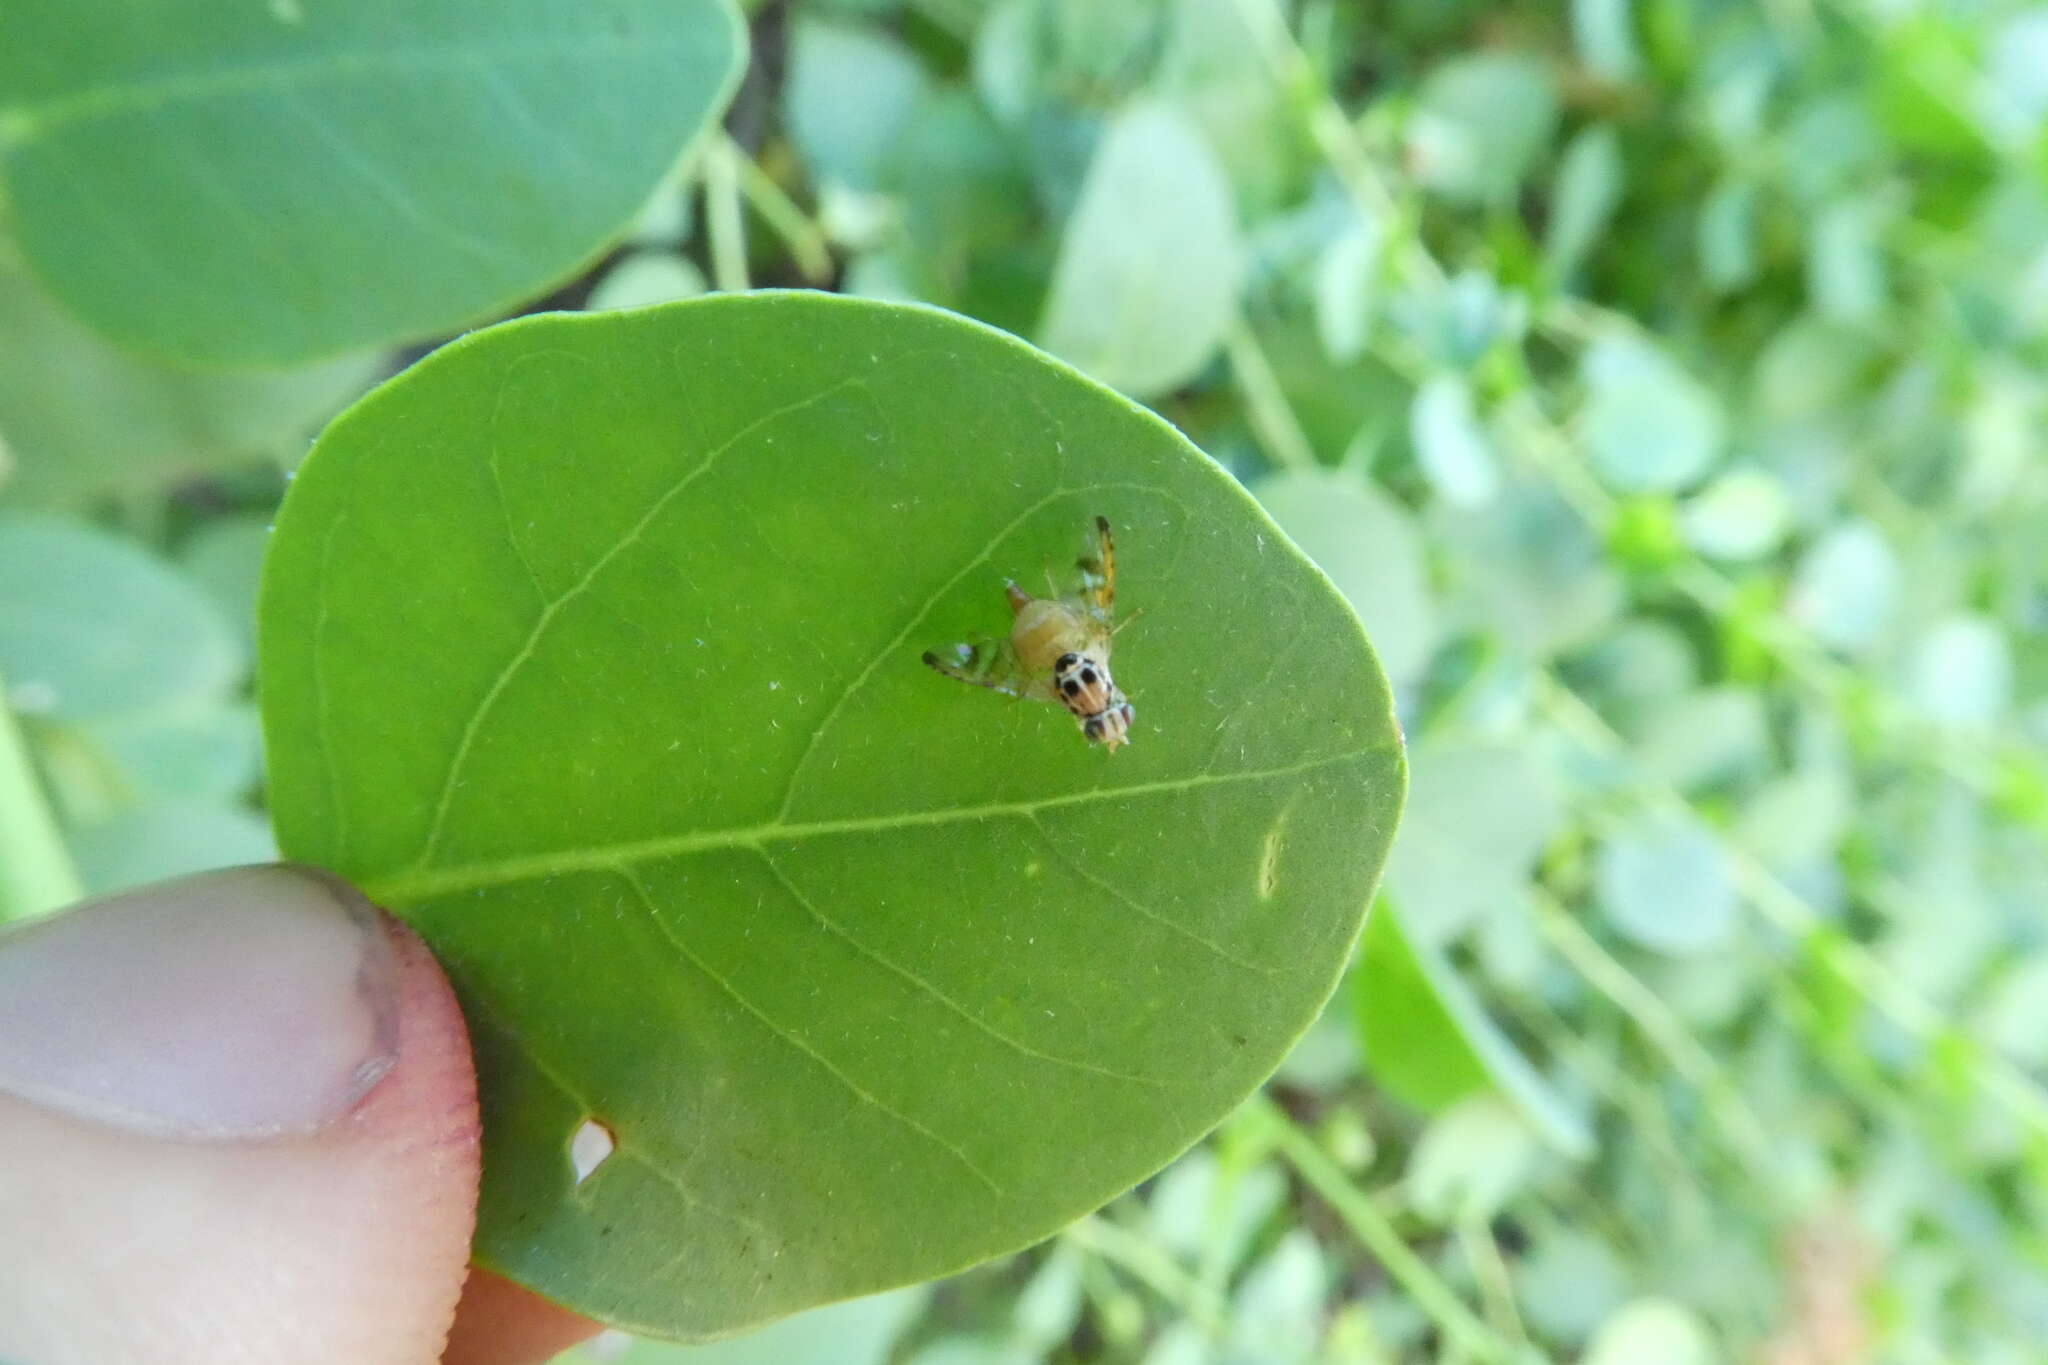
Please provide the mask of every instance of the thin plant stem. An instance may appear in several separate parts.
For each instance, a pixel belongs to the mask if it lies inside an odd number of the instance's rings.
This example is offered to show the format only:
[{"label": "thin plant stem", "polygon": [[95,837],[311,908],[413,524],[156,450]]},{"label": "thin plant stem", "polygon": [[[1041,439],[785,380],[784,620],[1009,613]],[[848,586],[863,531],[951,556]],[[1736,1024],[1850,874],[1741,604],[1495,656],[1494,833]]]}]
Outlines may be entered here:
[{"label": "thin plant stem", "polygon": [[1552,946],[1594,987],[1620,1008],[1675,1072],[1699,1090],[1744,1162],[1761,1178],[1768,1181],[1774,1163],[1770,1139],[1760,1119],[1737,1092],[1727,1072],[1694,1036],[1681,1019],[1644,983],[1593,938],[1562,903],[1540,889],[1531,888],[1537,926]]},{"label": "thin plant stem", "polygon": [[1250,422],[1263,447],[1278,466],[1292,470],[1311,470],[1319,466],[1313,446],[1286,396],[1274,370],[1248,323],[1240,316],[1233,319],[1225,335],[1225,349],[1233,375],[1244,398]]},{"label": "thin plant stem", "polygon": [[1090,1216],[1069,1227],[1062,1237],[1071,1244],[1125,1271],[1212,1337],[1220,1336],[1224,1328],[1225,1305],[1220,1295],[1198,1282],[1188,1270],[1152,1242],[1098,1216]]},{"label": "thin plant stem", "polygon": [[741,202],[739,162],[744,159],[728,138],[719,138],[705,148],[702,170],[710,257],[714,287],[725,292],[743,292],[750,287],[744,219]]},{"label": "thin plant stem", "polygon": [[1382,1210],[1348,1178],[1336,1161],[1272,1101],[1260,1094],[1249,1101],[1243,1113],[1269,1129],[1279,1152],[1330,1206],[1391,1277],[1436,1325],[1448,1344],[1489,1365],[1504,1365],[1516,1357],[1515,1347],[1472,1311],[1437,1273],[1404,1242]]},{"label": "thin plant stem", "polygon": [[1487,1317],[1499,1334],[1519,1343],[1527,1343],[1528,1337],[1515,1298],[1511,1272],[1485,1219],[1465,1216],[1456,1223],[1455,1233],[1478,1286]]},{"label": "thin plant stem", "polygon": [[823,283],[831,278],[833,262],[826,234],[760,165],[730,138],[721,133],[722,152],[736,168],[738,190],[763,221],[780,238],[800,272],[810,283]]}]

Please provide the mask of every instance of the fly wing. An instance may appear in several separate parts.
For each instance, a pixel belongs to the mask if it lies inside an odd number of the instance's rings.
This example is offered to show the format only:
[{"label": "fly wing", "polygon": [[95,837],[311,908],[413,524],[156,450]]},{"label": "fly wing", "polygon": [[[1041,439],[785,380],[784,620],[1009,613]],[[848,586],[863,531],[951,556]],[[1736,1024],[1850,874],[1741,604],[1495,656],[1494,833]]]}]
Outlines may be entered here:
[{"label": "fly wing", "polygon": [[1115,556],[1113,536],[1107,518],[1098,515],[1094,519],[1084,552],[1075,562],[1080,573],[1081,597],[1105,623],[1113,616],[1115,596]]},{"label": "fly wing", "polygon": [[982,638],[925,651],[923,661],[938,672],[962,682],[984,687],[1013,696],[1053,701],[1049,680],[1034,679],[1023,667],[1010,640]]}]

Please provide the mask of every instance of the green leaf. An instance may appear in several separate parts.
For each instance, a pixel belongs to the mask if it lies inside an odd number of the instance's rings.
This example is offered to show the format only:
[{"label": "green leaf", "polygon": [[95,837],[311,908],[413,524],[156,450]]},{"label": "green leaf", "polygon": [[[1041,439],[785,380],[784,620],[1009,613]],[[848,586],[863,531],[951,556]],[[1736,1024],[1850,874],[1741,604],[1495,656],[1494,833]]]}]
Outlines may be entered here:
[{"label": "green leaf", "polygon": [[1782,482],[1758,470],[1736,470],[1723,475],[1687,501],[1680,518],[1685,540],[1701,553],[1732,561],[1754,561],[1775,552],[1790,526],[1792,507]]},{"label": "green leaf", "polygon": [[1601,843],[1596,870],[1597,899],[1601,909],[1617,929],[1642,946],[1674,957],[1703,952],[1725,943],[1733,932],[1738,904],[1728,860],[1711,831],[1691,815],[1642,814]]},{"label": "green leaf", "polygon": [[898,40],[868,28],[800,17],[791,28],[788,79],[783,91],[785,120],[815,182],[871,192],[880,188],[885,160],[924,96],[927,81],[915,57]]},{"label": "green leaf", "polygon": [[234,631],[211,600],[165,564],[131,544],[85,526],[52,518],[0,518],[0,676],[6,676],[13,706],[22,711],[72,721],[163,710],[196,701],[217,700],[243,676],[248,662]]},{"label": "green leaf", "polygon": [[[1231,479],[1164,424],[1010,338],[937,311],[804,293],[706,298],[623,314],[541,315],[480,333],[431,355],[337,420],[302,469],[280,514],[259,612],[273,811],[288,854],[338,870],[421,928],[466,1002],[482,1077],[487,1140],[479,1257],[584,1312],[664,1336],[724,1333],[833,1299],[933,1277],[1035,1241],[1158,1168],[1243,1099],[1315,1017],[1345,962],[1396,819],[1404,769],[1388,693],[1350,609]],[[1001,580],[1069,561],[1090,515],[1117,529],[1119,609],[1145,614],[1116,644],[1116,675],[1137,706],[1133,746],[1113,757],[1085,744],[1064,712],[961,686],[920,664],[921,650],[1008,627]],[[572,1134],[594,1116],[618,1149],[579,1186],[565,1155]]]},{"label": "green leaf", "polygon": [[1568,1107],[1486,1013],[1483,1006],[1436,949],[1411,938],[1394,903],[1384,898],[1371,914],[1363,938],[1360,963],[1352,978],[1356,1018],[1373,1079],[1404,1102],[1432,1115],[1478,1090],[1492,1088],[1510,1103],[1548,1143],[1571,1156],[1591,1153],[1592,1137],[1582,1117]]},{"label": "green leaf", "polygon": [[90,895],[106,894],[196,872],[275,860],[278,851],[264,820],[244,809],[205,800],[176,800],[142,806],[72,832],[67,840]]},{"label": "green leaf", "polygon": [[1562,280],[1569,280],[1606,229],[1621,198],[1624,171],[1618,137],[1611,125],[1599,124],[1585,129],[1568,145],[1560,161],[1545,242],[1546,259],[1553,274]]},{"label": "green leaf", "polygon": [[1632,762],[1651,778],[1684,790],[1758,777],[1766,771],[1771,747],[1768,722],[1761,696],[1750,689],[1726,686],[1692,692],[1668,693],[1655,699],[1640,720],[1628,727]]},{"label": "green leaf", "polygon": [[1510,198],[1552,136],[1557,118],[1558,97],[1554,81],[1544,63],[1529,54],[1490,51],[1452,58],[1430,74],[1416,95],[1416,108],[1408,130],[1407,156],[1419,183],[1451,200],[1478,205],[1500,205]]},{"label": "green leaf", "polygon": [[0,435],[16,463],[10,479],[0,458],[0,505],[75,508],[99,494],[156,487],[178,476],[222,468],[250,459],[294,460],[319,423],[368,387],[383,362],[374,356],[350,355],[299,369],[239,374],[181,369],[132,356],[110,344],[66,313],[0,249]]},{"label": "green leaf", "polygon": [[1519,898],[1537,860],[1563,819],[1556,781],[1533,746],[1430,739],[1418,753],[1407,812],[1389,864],[1387,881],[1401,902],[1406,922],[1421,942],[1442,945],[1494,907]]},{"label": "green leaf", "polygon": [[1041,1353],[1071,1336],[1084,1308],[1083,1263],[1081,1255],[1069,1246],[1057,1246],[1018,1293],[1012,1312],[1012,1339],[1016,1345]]},{"label": "green leaf", "polygon": [[1480,423],[1469,386],[1461,374],[1443,373],[1431,377],[1417,391],[1410,414],[1410,437],[1422,472],[1449,506],[1474,507],[1490,501],[1498,491],[1499,477],[1496,457]]},{"label": "green leaf", "polygon": [[1914,648],[1907,695],[1935,724],[1951,730],[1987,732],[1994,728],[2010,704],[2014,685],[2014,664],[2006,634],[1997,621],[1980,615],[1956,614],[1935,622]]},{"label": "green leaf", "polygon": [[1288,1184],[1274,1164],[1224,1166],[1208,1148],[1196,1148],[1167,1169],[1150,1187],[1145,1234],[1160,1247],[1191,1262],[1205,1259],[1232,1274],[1253,1247],[1260,1232],[1288,1202]]},{"label": "green leaf", "polygon": [[206,594],[234,627],[252,656],[254,649],[255,609],[262,558],[268,546],[272,513],[267,511],[226,515],[209,519],[178,547],[177,562],[185,577]]},{"label": "green leaf", "polygon": [[1225,1348],[1232,1358],[1273,1362],[1309,1362],[1319,1358],[1316,1349],[1325,1321],[1332,1270],[1317,1239],[1302,1227],[1289,1230],[1274,1249],[1249,1269],[1233,1295]]},{"label": "green leaf", "polygon": [[1674,1300],[1661,1297],[1643,1297],[1628,1302],[1602,1325],[1583,1358],[1584,1365],[1636,1365],[1640,1362],[1656,1361],[1661,1365],[1707,1365],[1724,1358],[1714,1345],[1705,1325],[1693,1310]]},{"label": "green leaf", "polygon": [[116,717],[82,723],[80,728],[119,769],[120,775],[132,795],[146,797],[195,798],[228,803],[255,788],[261,774],[260,729],[252,704],[207,702],[182,706],[167,712]]},{"label": "green leaf", "polygon": [[2016,144],[2037,136],[2048,123],[2048,13],[2034,6],[2005,21],[1995,35],[1986,35],[1987,85],[1976,101],[1984,122]]},{"label": "green leaf", "polygon": [[1352,362],[1365,353],[1378,309],[1389,234],[1383,219],[1359,217],[1323,251],[1314,276],[1315,318],[1319,337],[1329,358],[1340,363]]},{"label": "green leaf", "polygon": [[1540,656],[1586,642],[1616,616],[1622,595],[1618,573],[1605,560],[1602,545],[1579,514],[1546,482],[1516,477],[1503,485],[1500,495],[1476,509],[1439,505],[1433,509],[1432,529],[1443,545],[1457,607],[1521,651]]},{"label": "green leaf", "polygon": [[1879,233],[1881,208],[1862,198],[1833,203],[1820,210],[1810,227],[1807,245],[1807,290],[1816,314],[1832,322],[1867,325],[1877,320],[1887,305],[1887,283]]},{"label": "green leaf", "polygon": [[1696,235],[1701,269],[1708,287],[1718,292],[1729,292],[1749,284],[1757,276],[1757,191],[1755,185],[1743,180],[1726,180],[1716,186],[1700,204]]},{"label": "green leaf", "polygon": [[1599,79],[1611,82],[1627,82],[1638,75],[1641,62],[1634,38],[1630,0],[1572,0],[1571,11],[1572,30],[1576,49],[1588,70]]},{"label": "green leaf", "polygon": [[1870,648],[1890,625],[1904,588],[1902,565],[1883,532],[1869,522],[1849,521],[1830,529],[1803,555],[1786,596],[1786,615],[1828,645],[1851,652]]},{"label": "green leaf", "polygon": [[83,0],[15,8],[0,53],[0,192],[27,260],[66,305],[123,345],[195,361],[247,365],[285,364],[452,329],[543,290],[620,233],[687,143],[722,110],[739,72],[744,38],[727,0],[511,0],[507,3],[213,4],[200,0]]},{"label": "green leaf", "polygon": [[1420,538],[1408,511],[1375,487],[1357,477],[1319,472],[1284,472],[1260,481],[1254,491],[1263,507],[1334,582],[1366,624],[1383,667],[1397,686],[1415,681],[1427,664],[1436,642],[1436,623]]},{"label": "green leaf", "polygon": [[624,258],[609,270],[593,289],[587,304],[590,310],[622,309],[691,298],[705,293],[709,287],[701,271],[690,261],[672,252],[637,252]]},{"label": "green leaf", "polygon": [[1625,492],[1672,490],[1693,482],[1720,453],[1726,435],[1726,421],[1717,398],[1647,340],[1608,337],[1586,352],[1582,370],[1590,391],[1585,417],[1591,460],[1611,486]]},{"label": "green leaf", "polygon": [[1411,1154],[1404,1182],[1415,1213],[1440,1225],[1493,1218],[1530,1179],[1540,1153],[1530,1129],[1517,1112],[1495,1096],[1480,1093],[1454,1105],[1427,1125]]},{"label": "green leaf", "polygon": [[1599,1236],[1564,1223],[1538,1231],[1529,1252],[1517,1265],[1518,1296],[1533,1323],[1568,1345],[1580,1345],[1623,1300],[1629,1281],[1628,1272],[1615,1252]]},{"label": "green leaf", "polygon": [[1210,149],[1188,119],[1166,104],[1136,105],[1109,123],[1064,233],[1039,333],[1042,345],[1095,377],[1137,398],[1155,395],[1187,382],[1216,354],[1236,307],[1243,255],[1229,184]]}]

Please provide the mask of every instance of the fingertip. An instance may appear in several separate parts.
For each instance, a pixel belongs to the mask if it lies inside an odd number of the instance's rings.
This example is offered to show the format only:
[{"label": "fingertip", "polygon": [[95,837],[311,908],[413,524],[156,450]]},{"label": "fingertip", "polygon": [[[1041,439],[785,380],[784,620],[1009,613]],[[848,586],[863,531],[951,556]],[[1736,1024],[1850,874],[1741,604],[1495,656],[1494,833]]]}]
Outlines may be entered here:
[{"label": "fingertip", "polygon": [[301,1365],[416,1365],[440,1356],[461,1290],[475,1217],[481,1135],[467,1031],[447,980],[417,935],[382,917],[396,988],[396,1060],[380,1081],[342,1118],[313,1135],[254,1142],[166,1141],[0,1095],[0,1227],[37,1229],[37,1236],[0,1239],[0,1359],[74,1365],[145,1359],[157,1365],[216,1365],[227,1343],[236,1359],[291,1360]]}]

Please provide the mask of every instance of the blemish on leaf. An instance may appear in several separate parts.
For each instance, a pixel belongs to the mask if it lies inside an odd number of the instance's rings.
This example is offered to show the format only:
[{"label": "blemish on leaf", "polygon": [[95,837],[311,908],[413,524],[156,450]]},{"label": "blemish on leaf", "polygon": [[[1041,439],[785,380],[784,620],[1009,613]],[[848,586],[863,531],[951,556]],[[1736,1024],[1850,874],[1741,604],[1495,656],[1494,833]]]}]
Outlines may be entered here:
[{"label": "blemish on leaf", "polygon": [[579,1187],[612,1153],[616,1146],[615,1138],[610,1128],[595,1118],[586,1120],[575,1132],[570,1143],[570,1157]]},{"label": "blemish on leaf", "polygon": [[1258,898],[1262,901],[1270,900],[1276,890],[1278,866],[1283,849],[1285,830],[1294,804],[1291,799],[1282,809],[1262,838],[1260,860],[1257,879]]},{"label": "blemish on leaf", "polygon": [[1276,826],[1264,835],[1258,881],[1258,893],[1261,900],[1270,900],[1275,890],[1277,866],[1281,847],[1280,828]]}]

